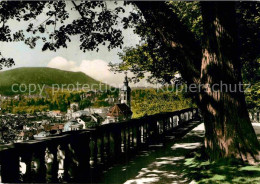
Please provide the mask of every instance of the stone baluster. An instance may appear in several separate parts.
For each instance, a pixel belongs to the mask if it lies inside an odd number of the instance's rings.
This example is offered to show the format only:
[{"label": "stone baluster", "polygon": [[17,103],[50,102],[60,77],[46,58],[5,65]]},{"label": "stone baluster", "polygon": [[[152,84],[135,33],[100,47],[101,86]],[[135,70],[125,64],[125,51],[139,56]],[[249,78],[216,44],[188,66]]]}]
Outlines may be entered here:
[{"label": "stone baluster", "polygon": [[169,131],[172,127],[171,126],[171,117],[168,116],[167,119],[167,125]]},{"label": "stone baluster", "polygon": [[94,133],[92,133],[90,139],[90,143],[91,157],[90,156],[91,167],[93,167],[93,168],[97,166],[98,149],[97,142],[97,135]]},{"label": "stone baluster", "polygon": [[[181,124],[182,120],[189,121],[193,118],[197,118],[198,110],[196,109],[187,109],[175,113],[154,115],[136,120],[114,124],[110,124],[103,127],[99,127],[94,130],[71,132],[61,136],[41,141],[31,141],[27,143],[19,143],[12,147],[0,150],[1,178],[1,182],[55,182],[75,182],[79,183],[84,182],[91,182],[92,174],[96,174],[97,169],[104,167],[96,167],[100,164],[104,164],[105,168],[118,160],[122,152],[127,153],[135,148],[139,148],[143,143],[148,144],[152,141],[175,127],[174,119],[179,118],[179,124]],[[26,170],[21,178],[19,172],[20,158],[26,165]],[[252,114],[254,119],[259,120],[259,112]],[[63,173],[63,176],[59,177],[58,174]]]},{"label": "stone baluster", "polygon": [[143,126],[143,143],[146,143],[147,139],[146,141],[147,135],[146,123],[145,122],[141,123],[143,124],[142,128]]},{"label": "stone baluster", "polygon": [[129,124],[127,127],[127,147],[128,153],[130,151],[131,141],[131,128]]},{"label": "stone baluster", "polygon": [[150,130],[149,123],[146,118],[145,120],[146,134],[146,143],[150,143],[147,141],[149,141],[150,135]]},{"label": "stone baluster", "polygon": [[175,123],[175,116],[173,116],[171,117],[172,121],[172,129],[176,126]]},{"label": "stone baluster", "polygon": [[[117,157],[121,155],[121,128],[119,128],[114,130],[113,131],[114,148],[114,154],[115,158],[119,158]],[[117,161],[117,159],[114,160]]]},{"label": "stone baluster", "polygon": [[132,133],[131,136],[132,134],[131,141],[131,149],[134,149],[135,145],[135,136],[136,130],[135,132],[136,129],[134,125],[131,126]]},{"label": "stone baluster", "polygon": [[171,116],[169,117],[170,123],[170,128],[172,129],[174,126],[173,120],[173,116]]},{"label": "stone baluster", "polygon": [[172,127],[176,127],[177,125],[177,120],[178,122],[177,118],[178,118],[176,115],[172,118],[174,119],[173,123],[174,121],[174,126]]},{"label": "stone baluster", "polygon": [[23,182],[26,183],[32,182],[32,152],[25,152],[23,153],[22,153],[21,157],[21,161],[25,163],[26,167],[26,170],[23,176],[22,177]]},{"label": "stone baluster", "polygon": [[121,132],[122,142],[122,152],[126,153],[127,149],[126,151],[127,148],[127,146],[126,143],[127,142],[126,138],[127,140],[126,135],[126,127],[124,126]]},{"label": "stone baluster", "polygon": [[115,138],[114,140],[115,136],[114,134],[115,132],[114,126],[113,128],[112,128],[108,131],[110,131],[110,162],[113,163],[115,162],[115,146],[116,148],[115,142]]},{"label": "stone baluster", "polygon": [[139,122],[137,123],[138,125],[136,127],[136,141],[137,139],[136,145],[138,149],[141,145],[141,127],[139,126]]},{"label": "stone baluster", "polygon": [[182,124],[181,112],[180,114],[179,112],[178,117],[178,125]]},{"label": "stone baluster", "polygon": [[167,124],[166,126],[167,121],[166,123],[165,118],[162,119],[162,120],[163,134],[166,132],[166,128]]},{"label": "stone baluster", "polygon": [[168,123],[168,128],[171,129],[172,129],[172,121],[171,116],[169,116],[167,117]]},{"label": "stone baluster", "polygon": [[67,182],[71,181],[70,180],[69,172],[69,168],[71,157],[70,157],[68,145],[64,144],[61,145],[61,151],[62,149],[65,155],[63,166],[65,168],[63,168],[64,170],[63,177],[62,179]]},{"label": "stone baluster", "polygon": [[152,142],[157,141],[154,139],[156,139],[158,135],[157,132],[158,134],[157,127],[157,121],[153,119],[152,118],[149,122],[149,126],[148,124],[149,128],[149,141]]},{"label": "stone baluster", "polygon": [[71,147],[71,142],[64,142],[61,146],[61,148],[64,152],[65,154],[64,165],[64,173],[63,180],[66,182],[72,182],[75,177],[75,171],[76,165],[74,157],[74,151],[72,145]]},{"label": "stone baluster", "polygon": [[146,121],[148,119],[145,119],[145,131],[146,129],[145,133],[146,143],[148,143],[149,137],[149,132],[150,134],[149,129],[149,123],[150,122]]},{"label": "stone baluster", "polygon": [[[90,176],[89,174],[90,172],[90,133],[88,132],[82,132],[75,136],[75,138],[72,143],[71,145],[73,150],[74,150],[74,160],[76,161],[77,165],[75,172],[74,181],[78,183],[85,182],[87,182]],[[95,162],[96,156],[92,156],[94,157],[94,167],[96,163]],[[95,145],[93,154],[96,155],[94,154],[98,155],[95,152]],[[94,140],[96,140],[96,135],[94,135]]]},{"label": "stone baluster", "polygon": [[106,139],[105,146],[106,160],[106,164],[107,162],[110,166],[111,159],[110,161],[111,156],[110,149],[110,132],[108,131],[106,131],[105,137],[106,135],[105,139]]},{"label": "stone baluster", "polygon": [[105,163],[104,150],[104,133],[103,130],[100,134],[100,163],[103,164]]},{"label": "stone baluster", "polygon": [[37,166],[36,169],[35,181],[38,183],[45,183],[46,181],[46,171],[45,158],[45,154],[46,148],[43,144],[39,144],[38,146],[37,144],[37,147],[35,151],[34,157],[34,161],[35,161]]},{"label": "stone baluster", "polygon": [[183,113],[184,121],[185,122],[189,121],[188,120],[187,112],[185,112]]},{"label": "stone baluster", "polygon": [[9,148],[9,149],[2,151],[0,156],[1,156],[0,160],[1,166],[1,177],[2,183],[18,183],[20,179],[19,174],[19,156],[17,150],[16,150],[13,148]]},{"label": "stone baluster", "polygon": [[57,183],[58,181],[58,170],[59,168],[57,156],[57,145],[53,144],[48,147],[49,155],[48,153],[46,159],[45,157],[46,166],[47,172],[46,170],[47,176],[46,174],[46,179],[48,183]]}]

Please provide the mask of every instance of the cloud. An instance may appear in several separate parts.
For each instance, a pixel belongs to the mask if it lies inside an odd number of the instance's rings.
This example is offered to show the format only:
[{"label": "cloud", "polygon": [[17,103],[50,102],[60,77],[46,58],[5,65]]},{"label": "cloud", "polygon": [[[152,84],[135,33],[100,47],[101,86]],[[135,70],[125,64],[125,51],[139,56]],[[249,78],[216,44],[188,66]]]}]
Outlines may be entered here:
[{"label": "cloud", "polygon": [[47,67],[60,69],[62,70],[73,71],[77,71],[77,69],[76,62],[72,61],[68,61],[64,58],[59,56],[54,58],[47,64]]},{"label": "cloud", "polygon": [[73,61],[69,61],[62,57],[59,56],[54,58],[47,64],[47,67],[55,68],[63,70],[72,71],[80,71],[93,78],[100,81],[116,86],[121,85],[124,79],[124,74],[114,74],[113,72],[109,71],[109,67],[107,62],[99,59],[95,60],[82,60],[81,64],[77,66],[77,63]]},{"label": "cloud", "polygon": [[[116,73],[116,74],[110,71],[109,70],[108,62],[99,59],[93,60],[82,60],[80,64],[78,66],[77,63],[73,61],[69,61],[62,57],[59,56],[54,58],[47,64],[47,67],[55,68],[63,70],[72,71],[80,71],[91,77],[95,79],[114,86],[116,87],[120,87],[123,83],[125,74],[121,73]],[[146,86],[147,84],[145,80],[140,80],[142,81],[137,84],[130,84],[130,86]],[[134,76],[133,75],[132,73],[128,73],[129,78],[130,77]],[[148,85],[151,86],[153,85]]]},{"label": "cloud", "polygon": [[90,76],[96,79],[109,84],[115,85],[122,84],[122,82],[124,78],[124,74],[114,74],[113,72],[109,71],[109,67],[107,62],[102,60],[98,60],[98,59],[96,60],[83,60],[80,65],[79,67],[79,71],[81,71]]}]

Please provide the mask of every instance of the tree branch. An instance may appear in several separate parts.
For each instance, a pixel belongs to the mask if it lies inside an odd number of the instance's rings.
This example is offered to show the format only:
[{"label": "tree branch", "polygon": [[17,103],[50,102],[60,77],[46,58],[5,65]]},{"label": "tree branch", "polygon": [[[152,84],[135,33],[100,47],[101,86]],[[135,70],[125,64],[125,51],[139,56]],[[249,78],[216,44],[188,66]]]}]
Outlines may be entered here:
[{"label": "tree branch", "polygon": [[178,61],[180,65],[179,69],[181,73],[183,78],[188,82],[193,83],[198,83],[200,78],[200,73],[202,54],[202,48],[199,42],[196,40],[194,35],[190,31],[187,27],[182,24],[176,14],[170,8],[165,2],[141,2],[137,1],[133,3],[140,9],[149,25],[153,26],[154,31],[159,33],[163,41],[172,51],[180,53],[180,56],[177,57],[177,61]]},{"label": "tree branch", "polygon": [[53,15],[50,16],[36,27],[34,29],[39,27],[50,19]]},{"label": "tree branch", "polygon": [[75,8],[79,13],[83,19],[85,18],[84,15],[80,10],[77,5],[74,1],[71,1]]}]

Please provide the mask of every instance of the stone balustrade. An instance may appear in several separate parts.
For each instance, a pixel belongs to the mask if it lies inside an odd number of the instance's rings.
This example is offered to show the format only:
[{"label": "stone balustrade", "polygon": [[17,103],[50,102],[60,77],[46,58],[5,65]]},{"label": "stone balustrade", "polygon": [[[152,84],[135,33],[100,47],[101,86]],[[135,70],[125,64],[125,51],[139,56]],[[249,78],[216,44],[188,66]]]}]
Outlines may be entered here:
[{"label": "stone balustrade", "polygon": [[134,154],[138,149],[142,149],[147,146],[157,141],[168,132],[173,130],[178,125],[198,119],[198,109],[193,108],[167,113],[162,113],[131,120],[103,125],[94,129],[83,130],[67,132],[63,133],[58,136],[47,138],[40,141],[36,140],[0,146],[0,176],[1,182],[8,183],[12,183],[23,182],[28,183],[32,182],[37,183],[48,182],[52,183],[63,182],[90,182],[96,175],[98,178],[98,171],[104,171],[114,164],[119,162],[122,159],[127,159],[127,157]]}]

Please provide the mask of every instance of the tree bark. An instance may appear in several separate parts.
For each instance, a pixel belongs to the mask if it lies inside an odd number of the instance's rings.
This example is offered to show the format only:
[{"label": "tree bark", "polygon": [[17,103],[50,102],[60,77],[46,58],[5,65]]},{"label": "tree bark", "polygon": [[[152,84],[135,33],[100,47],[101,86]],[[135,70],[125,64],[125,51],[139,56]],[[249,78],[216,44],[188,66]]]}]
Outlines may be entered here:
[{"label": "tree bark", "polygon": [[199,94],[201,102],[200,107],[203,113],[205,128],[206,132],[205,137],[205,145],[209,154],[211,159],[214,160],[225,157],[231,157],[238,158],[251,163],[259,160],[259,143],[249,118],[246,106],[245,98],[242,86],[241,67],[241,63],[239,57],[237,31],[234,2],[202,2],[203,29],[204,31],[204,43],[203,56],[201,68],[201,84],[203,84],[202,92]]},{"label": "tree bark", "polygon": [[260,146],[249,118],[242,86],[241,67],[241,63],[239,59],[235,17],[235,11],[234,2],[202,2],[203,29],[204,31],[204,43],[203,47],[199,45],[186,27],[179,21],[177,16],[172,11],[164,2],[144,3],[146,2],[135,2],[149,24],[159,31],[166,45],[174,50],[178,49],[182,55],[178,59],[182,64],[179,70],[183,77],[189,84],[194,83],[201,86],[200,90],[197,94],[197,103],[203,114],[205,127],[205,146],[208,154],[211,160],[217,160],[221,158],[236,158],[241,159],[246,162],[255,163],[259,158],[259,154]]}]

